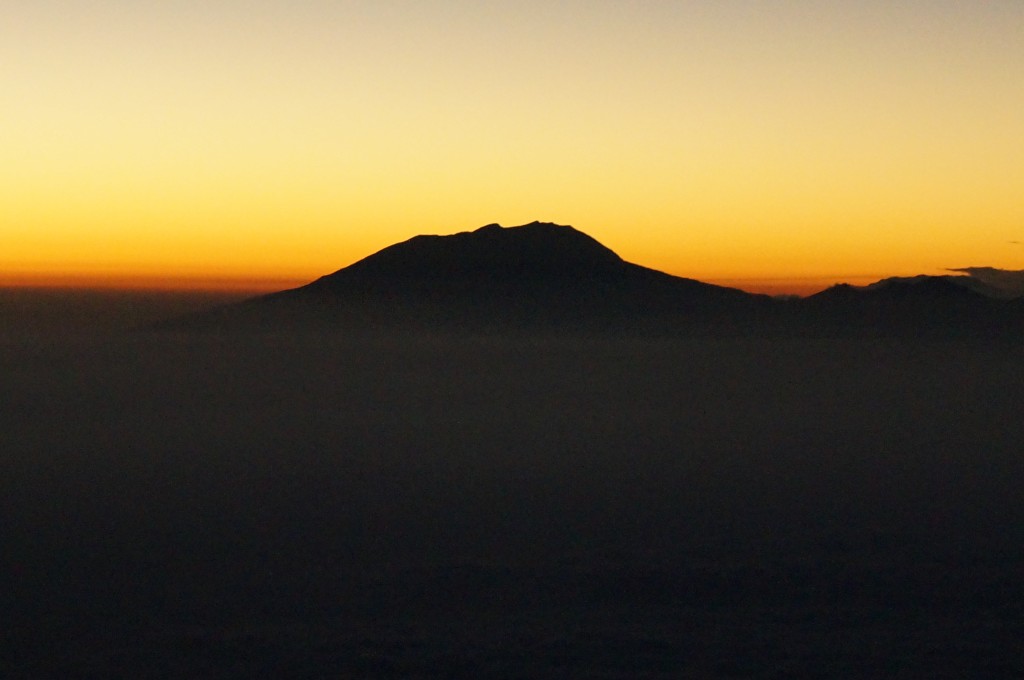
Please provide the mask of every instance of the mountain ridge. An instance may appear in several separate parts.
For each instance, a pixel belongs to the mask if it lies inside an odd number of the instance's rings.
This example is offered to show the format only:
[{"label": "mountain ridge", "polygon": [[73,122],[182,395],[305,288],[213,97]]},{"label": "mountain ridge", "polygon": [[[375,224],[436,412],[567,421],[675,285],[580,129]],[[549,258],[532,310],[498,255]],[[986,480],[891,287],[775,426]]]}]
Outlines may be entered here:
[{"label": "mountain ridge", "polygon": [[626,261],[595,239],[571,226],[537,221],[507,228],[495,223],[449,235],[419,235],[387,247],[301,287],[269,294],[163,324],[162,328],[244,330],[336,329],[351,332],[409,329],[450,332],[506,332],[524,330],[672,334],[679,333],[741,334],[858,335],[1011,335],[1024,331],[1024,306],[986,295],[984,285],[967,283],[968,276],[893,277],[862,288],[841,284],[809,297],[785,300],[676,276]]},{"label": "mountain ridge", "polygon": [[569,226],[535,221],[528,224],[506,228],[494,223],[469,231],[448,235],[419,235],[385,248],[344,268],[320,278],[313,284],[330,285],[333,281],[357,276],[380,275],[407,278],[449,275],[492,277],[504,275],[565,275],[571,272],[580,274],[603,269],[613,269],[625,264],[620,257],[591,237]]}]

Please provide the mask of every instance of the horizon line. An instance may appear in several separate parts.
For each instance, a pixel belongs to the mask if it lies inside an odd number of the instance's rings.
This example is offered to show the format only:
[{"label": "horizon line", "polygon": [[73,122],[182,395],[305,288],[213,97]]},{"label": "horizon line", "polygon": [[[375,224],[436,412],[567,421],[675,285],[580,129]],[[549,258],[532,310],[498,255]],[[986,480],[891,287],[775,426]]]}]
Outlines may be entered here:
[{"label": "horizon line", "polygon": [[62,273],[24,273],[0,273],[0,288],[131,291],[178,292],[269,293],[305,285],[312,280],[298,277],[201,275],[118,274]]},{"label": "horizon line", "polygon": [[[270,293],[298,287],[311,283],[319,277],[239,276],[124,274],[53,273],[0,273],[0,288],[43,289],[156,292],[264,293]],[[773,295],[811,295],[837,284],[865,285],[884,279],[887,275],[869,274],[825,276],[755,277],[713,277],[703,278],[667,272],[671,275],[698,280],[705,283],[739,289],[749,293]]]}]

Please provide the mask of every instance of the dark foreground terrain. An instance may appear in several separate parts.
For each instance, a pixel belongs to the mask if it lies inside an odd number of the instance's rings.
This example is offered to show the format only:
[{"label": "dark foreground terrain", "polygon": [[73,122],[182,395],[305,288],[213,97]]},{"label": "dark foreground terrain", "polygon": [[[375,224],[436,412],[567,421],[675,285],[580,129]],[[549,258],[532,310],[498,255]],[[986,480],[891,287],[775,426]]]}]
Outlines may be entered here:
[{"label": "dark foreground terrain", "polygon": [[158,333],[68,335],[49,332],[6,336],[0,345],[0,675],[6,678],[62,677],[534,678],[1021,677],[1024,630],[1024,349],[1019,345],[946,340],[701,339],[354,337],[324,334],[246,336]]}]

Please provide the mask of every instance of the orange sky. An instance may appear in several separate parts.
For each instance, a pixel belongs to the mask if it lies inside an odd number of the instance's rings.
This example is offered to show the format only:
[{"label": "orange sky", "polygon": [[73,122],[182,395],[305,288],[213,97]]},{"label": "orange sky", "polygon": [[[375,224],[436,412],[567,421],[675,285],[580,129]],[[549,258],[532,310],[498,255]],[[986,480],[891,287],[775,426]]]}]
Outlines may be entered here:
[{"label": "orange sky", "polygon": [[715,3],[576,1],[473,2],[280,0],[143,3],[12,0],[0,9],[0,77],[5,95],[0,117],[5,162],[0,167],[0,283],[49,282],[276,288],[308,281],[417,233],[454,233],[492,222],[513,225],[539,220],[575,225],[631,261],[685,276],[772,292],[809,292],[836,281],[856,282],[967,266],[1024,267],[1024,143],[1024,4],[1017,2],[762,2],[730,0]]}]

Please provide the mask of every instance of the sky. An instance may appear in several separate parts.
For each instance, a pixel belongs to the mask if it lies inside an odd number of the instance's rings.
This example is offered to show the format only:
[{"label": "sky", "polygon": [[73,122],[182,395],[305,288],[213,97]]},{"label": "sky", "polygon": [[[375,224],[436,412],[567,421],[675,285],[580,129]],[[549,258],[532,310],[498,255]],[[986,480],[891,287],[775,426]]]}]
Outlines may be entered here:
[{"label": "sky", "polygon": [[838,281],[861,283],[892,275],[935,274],[966,267],[1024,269],[1024,1],[764,0],[669,1],[189,0],[7,0],[0,10],[0,283],[59,281],[280,288],[314,279],[418,233],[449,234],[496,222],[509,226],[537,220],[574,225],[633,262],[692,278],[772,292],[807,292]]}]

